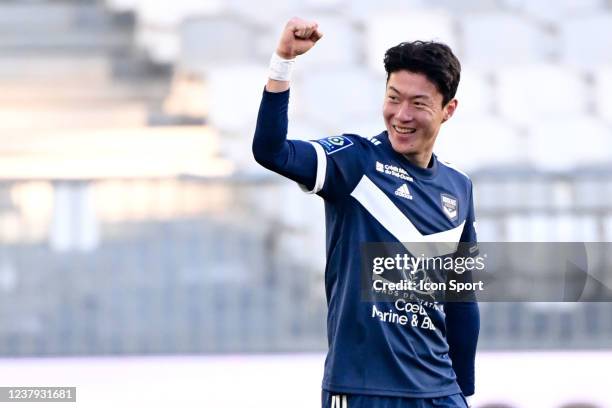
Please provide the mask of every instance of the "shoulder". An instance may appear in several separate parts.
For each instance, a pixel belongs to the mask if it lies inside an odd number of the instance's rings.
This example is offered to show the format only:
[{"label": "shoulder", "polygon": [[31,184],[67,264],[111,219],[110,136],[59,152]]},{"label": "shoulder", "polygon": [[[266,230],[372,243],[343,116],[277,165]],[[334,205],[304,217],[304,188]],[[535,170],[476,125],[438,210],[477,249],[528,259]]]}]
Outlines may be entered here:
[{"label": "shoulder", "polygon": [[364,147],[369,148],[380,146],[382,142],[380,139],[383,135],[381,134],[373,136],[366,136],[355,134],[348,133],[344,133],[343,136],[350,138]]},{"label": "shoulder", "polygon": [[327,156],[333,155],[336,156],[336,153],[343,152],[339,155],[350,155],[359,152],[368,151],[382,143],[378,140],[376,136],[368,137],[350,133],[343,133],[342,135],[326,137],[311,142],[316,143],[322,147]]},{"label": "shoulder", "polygon": [[471,187],[472,181],[469,175],[451,162],[444,160],[436,156],[441,170],[446,172],[453,178],[461,181]]},{"label": "shoulder", "polygon": [[346,133],[342,135],[348,137],[349,137],[369,147],[374,146],[378,146],[382,143],[380,139],[381,135],[381,134],[374,136],[364,136],[355,134],[347,133]]}]

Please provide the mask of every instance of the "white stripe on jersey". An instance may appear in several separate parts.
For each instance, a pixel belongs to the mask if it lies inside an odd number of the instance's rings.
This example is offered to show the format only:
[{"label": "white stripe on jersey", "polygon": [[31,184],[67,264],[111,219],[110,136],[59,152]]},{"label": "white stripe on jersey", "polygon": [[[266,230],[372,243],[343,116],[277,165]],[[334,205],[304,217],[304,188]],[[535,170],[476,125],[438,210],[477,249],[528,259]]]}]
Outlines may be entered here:
[{"label": "white stripe on jersey", "polygon": [[447,255],[456,251],[462,234],[465,220],[458,226],[449,230],[427,235],[423,235],[382,190],[377,187],[367,176],[363,176],[351,194],[375,219],[401,243],[421,243],[424,248],[408,247],[411,252],[425,255],[431,257]]},{"label": "white stripe on jersey", "polygon": [[301,185],[300,184],[300,188],[305,192],[311,194],[315,194],[319,192],[323,187],[325,181],[327,162],[326,154],[322,146],[318,143],[310,141],[315,150],[317,158],[317,164],[316,177],[315,184],[312,190],[308,190],[305,186]]}]

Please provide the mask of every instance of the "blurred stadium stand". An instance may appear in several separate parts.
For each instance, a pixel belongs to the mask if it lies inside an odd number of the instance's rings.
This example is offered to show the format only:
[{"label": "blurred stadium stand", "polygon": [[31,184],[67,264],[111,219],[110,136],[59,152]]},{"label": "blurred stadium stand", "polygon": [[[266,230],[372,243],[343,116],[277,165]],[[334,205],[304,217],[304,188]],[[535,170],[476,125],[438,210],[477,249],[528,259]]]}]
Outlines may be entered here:
[{"label": "blurred stadium stand", "polygon": [[[375,135],[384,128],[380,115],[385,78],[381,68],[384,50],[398,42],[417,39],[442,39],[454,46],[465,68],[456,116],[443,127],[438,143],[439,155],[470,172],[474,179],[481,241],[612,241],[612,67],[611,1],[444,0],[389,2],[326,0],[275,2],[176,0],[170,3],[141,0],[45,0],[0,2],[0,310],[0,356],[282,351],[325,350],[324,245],[323,204],[253,163],[250,145],[268,60],[284,22],[293,15],[317,18],[326,37],[297,64],[290,111],[290,136],[303,140],[347,132]],[[598,349],[612,347],[612,304],[482,304],[481,349]]]}]

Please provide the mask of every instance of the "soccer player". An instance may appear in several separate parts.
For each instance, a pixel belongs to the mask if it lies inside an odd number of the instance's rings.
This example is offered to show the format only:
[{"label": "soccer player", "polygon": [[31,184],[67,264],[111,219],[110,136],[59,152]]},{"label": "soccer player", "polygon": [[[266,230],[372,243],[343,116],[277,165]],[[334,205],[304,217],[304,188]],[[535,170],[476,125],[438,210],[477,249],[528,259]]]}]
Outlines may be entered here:
[{"label": "soccer player", "polygon": [[287,140],[290,75],[296,57],[310,50],[323,37],[316,23],[293,17],[286,25],[270,64],[270,75],[264,90],[252,147],[255,160],[265,167],[298,183],[306,191],[324,198],[326,217],[326,255],[325,286],[328,305],[327,327],[329,349],[325,363],[322,397],[322,408],[390,408],[467,407],[466,397],[474,394],[474,364],[479,325],[479,314],[476,302],[463,302],[414,306],[404,302],[390,303],[364,302],[360,296],[360,245],[369,242],[476,242],[471,182],[468,176],[437,158],[432,151],[441,124],[450,119],[457,107],[455,95],[460,75],[460,63],[447,45],[434,42],[403,43],[389,49],[384,58],[387,80],[382,112],[386,130],[376,136],[368,138],[347,134],[311,141]]}]

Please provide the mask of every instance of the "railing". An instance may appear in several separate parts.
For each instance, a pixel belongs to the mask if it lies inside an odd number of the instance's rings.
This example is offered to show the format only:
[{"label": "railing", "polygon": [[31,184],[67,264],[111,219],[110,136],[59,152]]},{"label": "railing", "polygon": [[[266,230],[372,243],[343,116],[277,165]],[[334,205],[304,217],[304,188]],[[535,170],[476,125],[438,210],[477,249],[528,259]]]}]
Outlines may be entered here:
[{"label": "railing", "polygon": [[[260,179],[161,179],[37,182],[16,181],[0,183],[0,356],[44,355],[257,352],[324,350],[326,346],[325,329],[325,301],[323,277],[324,246],[322,205],[319,198],[303,195],[298,188],[275,177]],[[517,172],[485,173],[473,175],[477,191],[477,215],[486,240],[526,240],[547,237],[551,234],[513,227],[526,219],[544,225],[571,225],[560,229],[576,240],[609,240],[612,205],[609,200],[610,178],[604,173],[523,176]],[[544,304],[482,303],[481,349],[603,348],[612,346],[612,305],[605,303]],[[572,225],[577,226],[579,234],[571,235]]]}]

